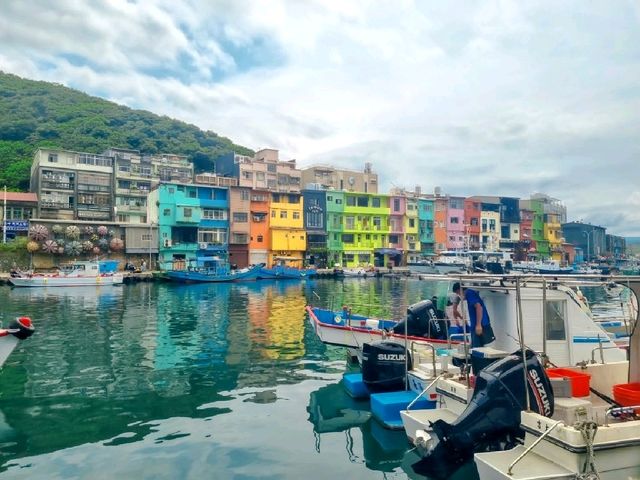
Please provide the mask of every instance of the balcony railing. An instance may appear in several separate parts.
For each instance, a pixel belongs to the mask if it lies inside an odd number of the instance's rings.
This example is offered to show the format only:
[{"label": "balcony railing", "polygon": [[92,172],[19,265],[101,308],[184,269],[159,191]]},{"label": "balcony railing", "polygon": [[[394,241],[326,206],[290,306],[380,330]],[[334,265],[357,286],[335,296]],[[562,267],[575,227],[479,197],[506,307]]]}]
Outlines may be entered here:
[{"label": "balcony railing", "polygon": [[71,204],[62,202],[52,201],[48,201],[44,200],[40,202],[40,206],[41,208],[62,209],[70,209],[74,207]]},{"label": "balcony railing", "polygon": [[73,190],[75,186],[71,183],[66,182],[46,181],[42,181],[42,188],[60,189],[65,190]]}]

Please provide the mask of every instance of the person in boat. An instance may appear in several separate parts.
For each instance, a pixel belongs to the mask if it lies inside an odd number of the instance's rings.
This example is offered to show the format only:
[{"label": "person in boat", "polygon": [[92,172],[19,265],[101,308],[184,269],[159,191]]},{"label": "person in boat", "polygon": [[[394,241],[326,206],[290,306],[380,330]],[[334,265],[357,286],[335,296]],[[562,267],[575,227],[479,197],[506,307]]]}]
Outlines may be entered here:
[{"label": "person in boat", "polygon": [[[463,325],[465,321],[460,311],[461,299],[459,295],[453,292],[450,292],[447,297],[447,317],[450,321],[450,334],[459,334],[464,333],[465,329],[464,329]],[[469,331],[468,324],[466,330]]]},{"label": "person in boat", "polygon": [[[459,282],[455,282],[453,286],[452,291],[460,297],[460,300],[466,300],[468,309],[470,325],[471,343],[471,348],[481,347],[494,341],[495,339],[491,325],[489,315],[485,305],[478,291],[468,288],[463,288]],[[458,308],[461,301],[458,305],[454,305],[454,316],[461,315]]]}]

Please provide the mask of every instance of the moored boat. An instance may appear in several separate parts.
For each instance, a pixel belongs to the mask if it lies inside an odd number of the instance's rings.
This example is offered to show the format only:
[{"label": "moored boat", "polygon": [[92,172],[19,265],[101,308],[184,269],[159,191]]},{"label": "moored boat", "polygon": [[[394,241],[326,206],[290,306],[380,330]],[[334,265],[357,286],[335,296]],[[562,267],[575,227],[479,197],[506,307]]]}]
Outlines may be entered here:
[{"label": "moored boat", "polygon": [[0,367],[4,364],[6,360],[16,347],[20,341],[29,338],[35,331],[31,318],[22,316],[17,318],[11,322],[8,328],[0,328]]},{"label": "moored boat", "polygon": [[256,280],[264,264],[253,265],[246,268],[232,270],[227,261],[216,256],[211,257],[198,257],[185,268],[168,270],[166,274],[167,279],[173,281],[183,283],[204,283],[254,281]]},{"label": "moored boat", "polygon": [[122,284],[124,279],[123,274],[117,272],[118,262],[107,260],[92,260],[88,261],[76,261],[67,263],[60,266],[56,272],[52,273],[14,272],[8,281],[15,287],[62,287],[96,285],[109,285]]},{"label": "moored boat", "polygon": [[277,265],[270,268],[263,267],[259,269],[258,279],[302,279],[311,278],[316,275],[316,269],[300,269],[281,265]]}]

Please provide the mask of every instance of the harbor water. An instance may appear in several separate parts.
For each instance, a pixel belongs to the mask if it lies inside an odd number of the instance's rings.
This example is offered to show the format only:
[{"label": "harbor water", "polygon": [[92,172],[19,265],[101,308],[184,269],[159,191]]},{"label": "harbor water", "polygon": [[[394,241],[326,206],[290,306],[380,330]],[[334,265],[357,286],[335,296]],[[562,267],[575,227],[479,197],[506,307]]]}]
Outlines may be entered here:
[{"label": "harbor water", "polygon": [[[316,337],[303,313],[307,303],[338,309],[347,304],[354,312],[399,319],[410,304],[447,289],[443,282],[383,278],[366,279],[286,281],[239,284],[180,285],[168,283],[143,283],[113,287],[18,289],[0,287],[0,299],[4,323],[19,315],[29,315],[37,327],[36,335],[18,346],[0,372],[0,478],[57,479],[85,478],[186,479],[238,479],[417,478],[410,466],[419,458],[412,452],[403,432],[386,430],[370,417],[368,402],[351,399],[339,383],[348,366],[344,349],[323,345]],[[477,478],[472,463],[456,473],[455,479]],[[598,291],[586,293],[598,302]]]}]

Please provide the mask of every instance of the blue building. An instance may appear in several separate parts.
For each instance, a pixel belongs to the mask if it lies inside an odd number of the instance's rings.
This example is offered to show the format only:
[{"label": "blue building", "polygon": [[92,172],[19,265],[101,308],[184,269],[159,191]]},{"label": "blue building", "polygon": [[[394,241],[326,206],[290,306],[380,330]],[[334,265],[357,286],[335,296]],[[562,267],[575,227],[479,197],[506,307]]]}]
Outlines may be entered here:
[{"label": "blue building", "polygon": [[163,183],[149,193],[149,210],[152,221],[158,225],[159,241],[159,264],[162,269],[183,268],[189,260],[201,255],[218,255],[226,257],[228,253],[229,209],[229,191],[227,187],[223,187],[194,184]]},{"label": "blue building", "polygon": [[303,223],[307,238],[307,251],[306,256],[307,264],[323,268],[327,267],[327,227],[326,223],[327,219],[326,208],[326,191],[322,190],[317,190],[307,189],[302,191],[303,201]]}]

